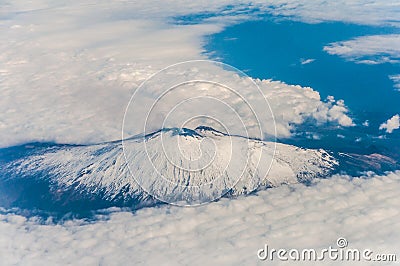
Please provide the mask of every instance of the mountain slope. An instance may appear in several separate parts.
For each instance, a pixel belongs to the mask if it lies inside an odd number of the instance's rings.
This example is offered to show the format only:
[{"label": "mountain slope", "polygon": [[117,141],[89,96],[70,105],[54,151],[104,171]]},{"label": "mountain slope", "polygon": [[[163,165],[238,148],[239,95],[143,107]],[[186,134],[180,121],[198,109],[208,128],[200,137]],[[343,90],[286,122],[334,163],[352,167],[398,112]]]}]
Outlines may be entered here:
[{"label": "mountain slope", "polygon": [[[41,196],[53,203],[69,205],[73,202],[81,202],[80,206],[86,202],[99,200],[124,206],[145,204],[157,200],[178,204],[188,205],[199,204],[213,200],[225,195],[235,196],[248,193],[260,188],[277,186],[288,183],[306,182],[315,177],[327,176],[337,165],[337,161],[324,150],[303,149],[294,146],[245,138],[240,136],[230,136],[207,127],[199,127],[194,130],[173,128],[164,129],[145,136],[137,136],[126,140],[85,146],[57,145],[35,149],[36,151],[6,163],[2,184],[3,189],[17,180],[30,180],[32,185],[40,183],[44,192],[48,185],[48,195]],[[8,201],[12,204],[21,200],[21,193]]]}]

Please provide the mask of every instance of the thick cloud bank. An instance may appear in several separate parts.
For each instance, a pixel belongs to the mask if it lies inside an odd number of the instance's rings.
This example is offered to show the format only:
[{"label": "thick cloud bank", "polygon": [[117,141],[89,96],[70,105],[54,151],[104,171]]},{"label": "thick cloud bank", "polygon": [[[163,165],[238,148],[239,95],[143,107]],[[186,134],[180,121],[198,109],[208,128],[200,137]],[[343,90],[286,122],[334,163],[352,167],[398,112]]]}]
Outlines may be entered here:
[{"label": "thick cloud bank", "polygon": [[[396,24],[398,8],[397,1],[374,2],[361,0],[328,2],[324,1],[280,1],[264,2],[236,2],[233,6],[231,1],[198,1],[190,3],[178,1],[161,2],[135,1],[121,1],[115,2],[103,1],[79,3],[64,2],[50,3],[45,1],[33,2],[14,1],[1,4],[2,10],[0,23],[3,37],[0,41],[0,84],[2,96],[0,100],[0,146],[7,146],[32,141],[51,141],[67,143],[89,143],[119,139],[123,113],[132,93],[142,81],[161,68],[180,61],[205,58],[203,47],[204,37],[220,31],[227,25],[250,17],[242,10],[263,12],[299,18],[306,21],[343,21],[370,24]],[[346,114],[347,109],[341,104],[332,106],[319,97],[318,93],[311,89],[276,82],[263,81],[261,89],[272,103],[272,108],[277,119],[278,137],[287,137],[295,125],[303,122],[308,116],[321,121],[334,121],[343,126],[353,125],[352,119]],[[191,14],[206,12],[218,14],[195,24],[174,24],[174,17]]]},{"label": "thick cloud bank", "polygon": [[129,264],[164,265],[180,264],[187,265],[221,264],[228,265],[252,265],[258,262],[257,250],[267,244],[272,248],[310,248],[321,249],[336,245],[336,239],[340,237],[346,238],[350,248],[370,249],[375,253],[397,253],[400,247],[400,217],[398,192],[400,188],[400,171],[381,176],[366,176],[359,178],[350,178],[346,176],[334,176],[330,179],[316,180],[310,187],[300,184],[280,187],[260,192],[258,194],[231,200],[225,199],[201,207],[187,208],[169,206],[142,209],[134,213],[117,211],[103,216],[99,215],[97,222],[87,222],[74,220],[55,225],[50,221],[40,224],[36,218],[29,219],[13,214],[0,214],[0,245],[2,265],[21,264],[25,265],[64,264],[96,265],[100,264],[113,265]]}]

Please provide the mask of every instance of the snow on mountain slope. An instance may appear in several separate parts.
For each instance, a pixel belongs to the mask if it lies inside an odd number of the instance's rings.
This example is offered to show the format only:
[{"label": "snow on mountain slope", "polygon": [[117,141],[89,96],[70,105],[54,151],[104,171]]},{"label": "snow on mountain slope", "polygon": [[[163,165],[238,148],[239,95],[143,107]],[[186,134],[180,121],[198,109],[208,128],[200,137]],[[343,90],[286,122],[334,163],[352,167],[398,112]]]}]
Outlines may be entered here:
[{"label": "snow on mountain slope", "polygon": [[[144,202],[155,198],[165,202],[180,204],[198,204],[213,200],[227,194],[233,196],[249,193],[261,187],[273,187],[281,184],[302,182],[329,174],[337,166],[337,161],[324,150],[313,150],[272,142],[267,142],[236,136],[231,136],[206,127],[199,127],[194,130],[173,128],[164,129],[145,136],[138,136],[122,141],[84,146],[62,146],[44,149],[44,151],[17,159],[7,164],[9,180],[34,177],[37,179],[48,180],[54,200],[60,199],[69,200],[81,196],[90,195],[108,201],[127,201],[134,199],[138,202]],[[63,197],[62,194],[74,192],[74,197]]]}]

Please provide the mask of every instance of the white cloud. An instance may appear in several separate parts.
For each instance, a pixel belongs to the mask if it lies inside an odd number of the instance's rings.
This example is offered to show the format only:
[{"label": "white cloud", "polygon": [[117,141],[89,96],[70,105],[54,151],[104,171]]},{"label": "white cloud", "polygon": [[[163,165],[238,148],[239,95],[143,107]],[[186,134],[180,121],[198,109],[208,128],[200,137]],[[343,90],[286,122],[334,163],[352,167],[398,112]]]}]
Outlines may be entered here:
[{"label": "white cloud", "polygon": [[394,85],[394,88],[399,91],[400,91],[400,74],[396,74],[398,75],[390,75],[389,78],[393,81]]},{"label": "white cloud", "polygon": [[315,61],[315,59],[310,59],[312,58],[308,59],[302,59],[301,58],[300,63],[303,65],[309,64]]},{"label": "white cloud", "polygon": [[400,117],[397,113],[396,115],[389,119],[385,122],[380,125],[379,129],[381,130],[385,129],[387,133],[391,133],[395,130],[400,128]]},{"label": "white cloud", "polygon": [[[0,82],[2,91],[0,124],[1,146],[35,140],[47,140],[61,142],[72,142],[87,143],[120,138],[121,125],[123,113],[132,92],[144,79],[162,67],[174,62],[201,57],[202,47],[199,39],[202,34],[211,34],[220,28],[216,25],[168,26],[163,20],[136,18],[141,12],[132,13],[133,18],[120,19],[117,14],[127,14],[123,9],[124,5],[120,3],[108,9],[108,5],[88,6],[52,10],[55,12],[29,12],[10,21],[4,22],[5,36],[0,42],[2,52],[0,58],[2,67]],[[20,28],[15,29],[10,27],[16,23],[21,24]],[[130,6],[131,13],[136,6]],[[92,17],[95,12],[98,17]]]},{"label": "white cloud", "polygon": [[351,40],[332,43],[324,47],[324,51],[325,51],[332,55],[337,55],[356,62],[366,64],[377,64],[389,62],[390,63],[400,63],[400,34],[389,34],[387,35],[374,35],[358,37]]},{"label": "white cloud", "polygon": [[[55,225],[49,220],[41,222],[35,216],[29,219],[10,213],[0,215],[0,249],[2,253],[2,265],[38,265],[49,264],[56,265],[67,264],[96,265],[100,264],[113,265],[129,264],[164,265],[183,264],[202,265],[206,264],[233,265],[249,265],[257,263],[257,250],[267,244],[273,248],[311,248],[320,249],[335,245],[337,237],[343,237],[348,240],[349,248],[370,249],[377,253],[393,253],[398,255],[400,234],[399,203],[400,171],[381,176],[369,175],[362,178],[351,178],[347,176],[334,176],[330,179],[318,180],[311,186],[305,186],[300,184],[280,187],[260,192],[256,195],[223,200],[196,208],[182,208],[170,206],[141,209],[135,213],[127,212],[116,209],[105,215],[99,215],[95,221],[70,220]],[[275,265],[280,265],[279,261],[274,261]],[[325,264],[338,264],[329,261]]]},{"label": "white cloud", "polygon": [[300,0],[286,1],[288,0],[274,0],[276,1],[271,1],[267,4],[273,14],[288,16],[293,16],[302,20],[314,23],[324,21],[342,21],[360,24],[383,25],[399,25],[398,15],[399,9],[399,4],[397,0],[380,1],[358,0],[346,0],[330,1],[318,0],[314,1]]},{"label": "white cloud", "polygon": [[258,83],[261,89],[266,91],[266,95],[274,113],[279,137],[290,137],[291,124],[299,124],[303,123],[305,119],[310,118],[316,119],[317,123],[336,122],[342,126],[353,126],[354,124],[352,120],[348,115],[348,110],[341,99],[336,101],[333,97],[326,102],[322,101],[319,93],[311,88],[284,84],[284,83],[275,81],[263,80]]},{"label": "white cloud", "polygon": [[[227,23],[235,23],[239,19],[244,19],[245,15],[233,17],[226,12],[222,12],[226,17],[213,18],[196,25],[173,25],[171,17],[203,11],[217,12],[229,2],[195,2],[188,4],[175,1],[158,3],[140,2],[107,2],[80,4],[67,3],[49,4],[45,2],[27,5],[17,1],[5,5],[7,19],[0,21],[3,30],[0,45],[1,55],[0,84],[2,92],[0,103],[0,146],[6,146],[32,141],[53,141],[67,143],[91,143],[119,139],[123,114],[133,90],[145,79],[158,70],[172,63],[185,60],[204,58],[202,44],[205,36],[222,30]],[[309,88],[303,88],[270,81],[261,81],[262,89],[270,101],[278,123],[278,136],[290,136],[293,125],[301,123],[308,117],[313,117],[319,122],[334,121],[344,126],[352,125],[351,118],[346,114],[347,109],[340,105],[322,102],[318,93]],[[277,8],[277,12],[284,12],[284,8]],[[224,75],[222,69],[215,75]]]}]

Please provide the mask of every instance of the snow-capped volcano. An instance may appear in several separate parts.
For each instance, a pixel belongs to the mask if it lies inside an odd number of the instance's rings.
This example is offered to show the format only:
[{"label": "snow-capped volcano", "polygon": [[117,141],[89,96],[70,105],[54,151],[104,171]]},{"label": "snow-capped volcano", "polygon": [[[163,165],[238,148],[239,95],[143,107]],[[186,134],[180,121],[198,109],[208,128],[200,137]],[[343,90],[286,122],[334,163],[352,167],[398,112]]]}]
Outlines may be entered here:
[{"label": "snow-capped volcano", "polygon": [[211,201],[222,196],[227,193],[239,194],[256,189],[266,176],[271,165],[274,152],[274,145],[265,145],[261,142],[252,140],[246,138],[227,135],[209,128],[200,127],[193,130],[184,128],[180,129],[176,128],[164,129],[140,139],[134,139],[123,142],[123,148],[132,178],[147,192],[156,198],[167,202],[183,204],[198,204]]},{"label": "snow-capped volcano", "polygon": [[7,163],[7,182],[19,179],[31,179],[40,182],[48,182],[50,195],[54,202],[61,201],[71,201],[85,199],[99,198],[108,202],[129,202],[133,199],[136,203],[156,199],[167,202],[181,204],[197,204],[213,200],[226,194],[231,195],[246,194],[262,187],[269,187],[287,183],[304,182],[315,177],[326,176],[336,167],[337,161],[324,150],[303,149],[294,146],[251,139],[240,136],[232,136],[207,127],[199,127],[195,129],[179,128],[168,128],[142,136],[136,136],[125,140],[92,145],[55,145],[24,147],[20,157]]}]

